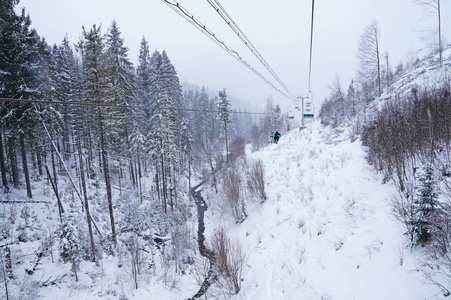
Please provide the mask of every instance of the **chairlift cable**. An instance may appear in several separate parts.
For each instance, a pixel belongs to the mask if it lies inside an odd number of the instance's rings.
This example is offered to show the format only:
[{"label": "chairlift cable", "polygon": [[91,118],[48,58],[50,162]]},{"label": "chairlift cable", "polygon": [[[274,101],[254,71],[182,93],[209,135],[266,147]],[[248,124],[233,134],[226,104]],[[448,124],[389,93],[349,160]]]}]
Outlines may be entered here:
[{"label": "chairlift cable", "polygon": [[294,95],[287,87],[266,61],[263,57],[251,42],[246,36],[229,14],[220,3],[219,0],[214,0],[214,4],[212,0],[206,0],[235,33],[241,40],[257,58],[262,64],[277,81],[293,99],[297,99]]},{"label": "chairlift cable", "polygon": [[[148,106],[140,105],[111,104],[105,103],[82,102],[68,101],[39,100],[33,99],[26,99],[4,98],[0,98],[0,101],[4,102],[27,103],[51,104],[62,105],[75,105],[103,107],[114,108],[129,108],[142,109],[149,108]],[[160,110],[171,109],[177,111],[186,111],[199,112],[216,113],[220,111],[216,110],[193,109],[187,108],[175,108],[159,107],[155,107],[154,110]],[[241,114],[254,114],[256,115],[263,114],[265,113],[250,112],[244,111],[230,111],[230,113]]]},{"label": "chairlift cable", "polygon": [[173,3],[167,0],[162,0],[163,2],[203,33],[224,50],[236,59],[250,70],[261,79],[264,81],[275,90],[287,98],[294,101],[293,97],[288,95],[282,91],[278,88],[261,74],[240,56],[239,53],[231,48],[222,40],[214,33],[210,30],[204,25],[196,18],[178,3],[177,1],[173,0],[176,3]]},{"label": "chairlift cable", "polygon": [[314,0],[312,0],[312,11],[311,24],[311,28],[310,45],[310,49],[309,68],[309,76],[308,87],[308,91],[306,92],[310,93],[311,92],[310,88],[311,80],[312,60],[312,54],[313,38],[313,34],[314,16]]}]

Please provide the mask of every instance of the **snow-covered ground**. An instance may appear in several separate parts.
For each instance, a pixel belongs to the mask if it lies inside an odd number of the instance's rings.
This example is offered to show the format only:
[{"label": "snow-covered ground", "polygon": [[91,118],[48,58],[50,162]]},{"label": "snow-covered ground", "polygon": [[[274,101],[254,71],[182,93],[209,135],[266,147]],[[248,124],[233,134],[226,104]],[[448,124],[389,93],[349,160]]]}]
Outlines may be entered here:
[{"label": "snow-covered ground", "polygon": [[[390,212],[390,199],[397,191],[391,182],[382,185],[382,175],[376,173],[366,161],[364,151],[359,140],[352,142],[348,131],[321,127],[320,121],[313,121],[303,130],[294,129],[281,137],[279,144],[270,144],[257,152],[248,154],[247,160],[262,160],[265,168],[268,200],[264,203],[247,203],[248,218],[240,224],[220,213],[217,196],[205,186],[202,193],[209,206],[205,218],[207,244],[215,228],[223,226],[231,238],[239,240],[245,251],[247,259],[240,293],[232,298],[265,300],[294,299],[439,299],[443,297],[439,289],[426,283],[418,266],[421,250],[410,250],[402,224],[393,218]],[[70,264],[62,264],[55,249],[53,259],[49,256],[43,257],[31,278],[42,283],[60,278],[56,283],[38,290],[30,284],[20,284],[43,299],[156,299],[186,299],[194,295],[200,287],[192,274],[194,266],[184,275],[176,275],[172,269],[165,273],[160,266],[140,277],[139,290],[135,290],[127,264],[121,265],[118,258],[105,255],[97,267],[94,263],[82,262],[78,283],[70,273]],[[58,222],[56,207],[38,203],[33,213],[43,217],[38,226],[46,231]],[[13,253],[19,252],[32,257],[41,242],[37,241],[23,246],[11,246]],[[36,188],[36,200],[53,201],[49,192],[41,192]],[[28,264],[17,268],[33,268],[34,261]],[[197,222],[193,203],[193,223]],[[49,214],[50,209],[54,219],[43,218]],[[9,292],[17,295],[22,292],[13,290]],[[212,299],[215,295],[210,293],[207,298]]]},{"label": "snow-covered ground", "polygon": [[408,248],[402,225],[391,216],[390,199],[397,191],[391,183],[382,184],[382,177],[365,161],[365,153],[359,141],[351,142],[348,133],[321,127],[319,121],[313,121],[303,131],[293,130],[282,137],[278,145],[269,145],[262,150],[248,155],[248,159],[261,159],[265,165],[268,200],[263,204],[248,205],[248,217],[241,225],[221,216],[216,208],[213,196],[209,200],[210,209],[206,214],[207,238],[217,226],[226,226],[229,236],[240,241],[247,253],[247,264],[240,294],[236,299],[433,299],[441,297],[438,288],[425,284],[417,265],[418,251],[413,252]]},{"label": "snow-covered ground", "polygon": [[405,72],[387,88],[385,88],[380,98],[376,99],[369,107],[376,107],[380,108],[384,102],[392,99],[396,99],[396,95],[405,95],[411,93],[414,88],[421,92],[424,87],[431,89],[443,86],[447,79],[449,83],[451,79],[451,47],[449,47],[442,52],[443,60],[442,67],[438,65],[439,56],[438,54],[432,55],[420,61],[416,67],[409,71]]}]

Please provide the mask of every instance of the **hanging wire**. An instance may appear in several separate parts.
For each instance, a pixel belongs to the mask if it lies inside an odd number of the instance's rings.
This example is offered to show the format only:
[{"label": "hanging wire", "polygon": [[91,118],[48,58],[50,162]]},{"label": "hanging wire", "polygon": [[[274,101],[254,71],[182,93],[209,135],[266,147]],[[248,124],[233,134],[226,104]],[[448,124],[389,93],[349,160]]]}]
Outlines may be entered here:
[{"label": "hanging wire", "polygon": [[241,40],[250,50],[257,58],[270,73],[284,89],[293,99],[297,99],[294,95],[287,87],[284,83],[277,75],[255,47],[231,17],[218,0],[214,0],[214,4],[212,0],[207,0],[207,1],[221,17]]},{"label": "hanging wire", "polygon": [[241,57],[238,52],[237,52],[232,49],[223,41],[215,34],[204,25],[190,13],[185,9],[176,1],[174,0],[175,4],[167,0],[161,0],[168,6],[175,11],[194,26],[222,48],[233,57],[236,59],[250,70],[261,79],[264,81],[275,90],[287,98],[291,100],[295,100],[293,97],[288,95],[282,91],[278,88],[261,74]]},{"label": "hanging wire", "polygon": [[[115,104],[99,103],[77,102],[54,101],[50,100],[21,99],[7,98],[0,98],[0,101],[8,102],[29,103],[49,104],[70,105],[95,106],[99,107],[122,108],[131,108],[144,109],[149,107],[142,105],[133,105]],[[173,110],[180,111],[184,111],[203,112],[216,113],[220,111],[216,110],[191,109],[187,108],[170,108]],[[241,114],[254,114],[258,115],[263,113],[235,111],[230,111],[230,113]],[[155,108],[161,110],[170,109],[165,107]]]},{"label": "hanging wire", "polygon": [[312,60],[312,52],[313,38],[313,34],[314,16],[314,0],[312,0],[312,8],[311,27],[311,33],[310,46],[310,50],[309,69],[309,74],[308,89],[308,93],[311,93],[310,87],[311,83],[311,78]]}]

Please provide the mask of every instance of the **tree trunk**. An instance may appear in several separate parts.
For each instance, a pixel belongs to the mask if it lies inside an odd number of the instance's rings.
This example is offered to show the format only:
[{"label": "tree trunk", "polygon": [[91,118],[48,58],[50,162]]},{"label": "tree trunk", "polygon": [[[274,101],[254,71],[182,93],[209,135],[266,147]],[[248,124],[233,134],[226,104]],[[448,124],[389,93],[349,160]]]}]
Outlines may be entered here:
[{"label": "tree trunk", "polygon": [[191,154],[189,154],[188,161],[188,196],[191,190]]},{"label": "tree trunk", "polygon": [[89,145],[88,149],[87,166],[87,173],[88,179],[93,179],[93,177],[90,171],[92,170],[92,163],[94,159],[93,154],[93,149],[91,133],[91,128],[90,124],[91,124],[89,116],[88,117],[87,115],[86,120],[87,127],[83,136],[85,137],[84,145]]},{"label": "tree trunk", "polygon": [[42,151],[44,147],[43,148],[43,144],[40,140],[40,137],[38,142],[37,140],[36,155],[37,163],[39,175],[42,176],[43,174],[43,168],[42,157],[43,151]]},{"label": "tree trunk", "polygon": [[84,173],[83,157],[82,152],[80,137],[77,140],[77,144],[79,156],[79,160],[80,176],[82,187],[84,201],[84,205],[86,214],[87,221],[90,240],[92,253],[91,254],[91,259],[92,261],[96,261],[95,252],[95,245],[93,235],[90,212],[87,193],[86,184]]},{"label": "tree trunk", "polygon": [[129,153],[130,165],[130,176],[132,180],[132,183],[133,187],[136,187],[136,183],[137,184],[135,180],[135,173],[133,165],[134,161],[133,162],[132,152],[130,149],[131,149],[130,144],[129,138],[128,131],[127,127],[125,127],[125,132],[127,145],[127,149],[129,149],[128,153]]},{"label": "tree trunk", "polygon": [[438,27],[439,35],[439,53],[440,67],[442,67],[442,50],[441,32],[441,13],[440,4],[440,0],[437,0],[438,19],[438,23],[439,23]]},{"label": "tree trunk", "polygon": [[63,123],[64,121],[63,130],[63,145],[64,157],[66,161],[69,159],[70,147],[70,134],[69,125],[70,127],[69,120],[68,105],[66,104],[64,105],[63,118]]},{"label": "tree trunk", "polygon": [[155,168],[156,169],[155,176],[155,181],[156,191],[159,203],[161,202],[160,191],[160,187],[159,172],[159,168],[158,163],[156,163]]},{"label": "tree trunk", "polygon": [[101,153],[103,165],[105,182],[108,202],[109,211],[110,219],[112,234],[112,239],[114,244],[117,244],[116,232],[115,229],[114,216],[112,198],[111,181],[109,173],[108,159],[108,155],[107,150],[105,143],[104,131],[102,119],[102,115],[99,110],[99,123],[100,129],[101,149]]},{"label": "tree trunk", "polygon": [[136,186],[135,177],[134,167],[133,166],[134,162],[131,156],[130,157],[130,175],[132,182],[133,187],[135,187]]},{"label": "tree trunk", "polygon": [[142,192],[142,177],[141,164],[139,152],[139,149],[137,149],[137,155],[138,173],[138,178],[139,188],[140,198],[140,202],[141,204],[143,199]]},{"label": "tree trunk", "polygon": [[32,193],[30,180],[28,167],[27,162],[26,152],[25,145],[25,140],[24,133],[20,133],[20,141],[22,158],[22,162],[25,179],[26,183],[27,195],[29,198],[32,198]]},{"label": "tree trunk", "polygon": [[54,157],[54,151],[52,146],[51,155],[52,165],[54,181],[56,192],[58,195],[58,187],[57,176],[56,165]]},{"label": "tree trunk", "polygon": [[381,95],[381,77],[380,72],[381,74],[380,67],[380,59],[379,48],[377,32],[375,34],[376,41],[376,45],[377,63],[378,79],[377,85],[378,83],[378,92],[379,98]]},{"label": "tree trunk", "polygon": [[2,181],[3,189],[5,193],[9,193],[11,191],[10,190],[7,179],[6,168],[4,157],[3,142],[3,137],[2,132],[3,128],[0,128],[0,166]]},{"label": "tree trunk", "polygon": [[166,185],[165,170],[164,161],[164,157],[162,157],[161,160],[161,172],[162,190],[162,194],[163,202],[164,212],[167,213],[167,202]]},{"label": "tree trunk", "polygon": [[225,123],[225,129],[226,145],[226,157],[227,167],[229,162],[228,153],[229,155],[228,146],[228,133],[227,122],[223,122]]},{"label": "tree trunk", "polygon": [[12,179],[14,187],[19,189],[19,180],[18,165],[16,153],[15,144],[15,139],[14,137],[10,137],[9,139],[8,137],[8,157],[10,162]]},{"label": "tree trunk", "polygon": [[59,196],[58,191],[54,182],[54,181],[51,176],[50,172],[47,166],[45,166],[48,178],[54,191],[55,195],[57,199],[57,203],[59,212],[60,222],[62,222],[62,214],[64,213],[64,209],[60,200]]}]

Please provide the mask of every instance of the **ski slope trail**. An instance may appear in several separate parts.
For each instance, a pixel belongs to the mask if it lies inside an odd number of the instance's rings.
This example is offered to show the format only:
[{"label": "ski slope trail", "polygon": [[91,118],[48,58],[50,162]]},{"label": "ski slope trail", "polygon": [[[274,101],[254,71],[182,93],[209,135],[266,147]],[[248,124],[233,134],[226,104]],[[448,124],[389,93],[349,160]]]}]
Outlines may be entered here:
[{"label": "ski slope trail", "polygon": [[[249,217],[241,224],[228,223],[228,235],[239,240],[247,252],[247,268],[243,281],[242,293],[236,299],[430,299],[441,295],[435,287],[424,284],[421,273],[417,271],[417,258],[419,254],[408,249],[403,226],[391,216],[390,198],[395,194],[395,188],[391,182],[382,185],[382,175],[376,173],[366,161],[364,151],[359,140],[351,142],[350,135],[345,131],[323,128],[319,122],[312,122],[302,131],[294,130],[281,137],[279,144],[272,144],[257,152],[248,154],[248,160],[261,159],[265,166],[268,201],[262,204],[256,203],[248,205]],[[215,224],[209,224],[206,228],[214,228]],[[208,218],[213,223],[214,215]]]}]

